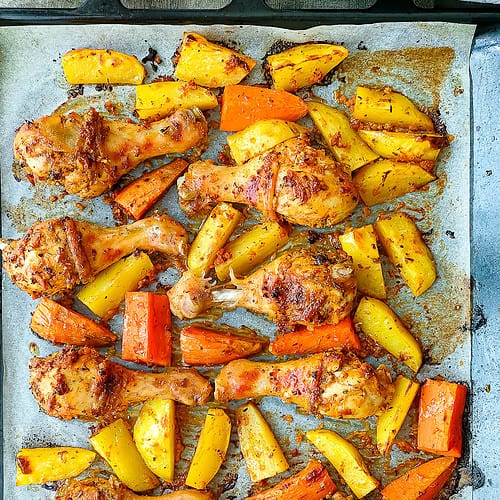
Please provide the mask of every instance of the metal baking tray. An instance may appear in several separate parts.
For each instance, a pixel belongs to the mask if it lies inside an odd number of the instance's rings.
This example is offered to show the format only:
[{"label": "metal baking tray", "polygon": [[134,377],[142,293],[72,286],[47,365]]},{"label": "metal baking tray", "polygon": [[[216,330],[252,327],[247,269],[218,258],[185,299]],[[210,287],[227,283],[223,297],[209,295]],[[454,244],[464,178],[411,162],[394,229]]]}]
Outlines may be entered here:
[{"label": "metal baking tray", "polygon": [[[479,36],[475,38],[471,58],[472,97],[474,126],[470,129],[473,141],[471,161],[470,192],[471,235],[470,242],[472,250],[471,270],[473,278],[472,315],[471,325],[465,323],[466,328],[472,327],[472,361],[471,365],[472,401],[473,406],[467,424],[470,447],[464,460],[461,478],[468,486],[459,490],[458,498],[496,498],[499,490],[498,480],[493,476],[495,450],[493,440],[486,438],[489,430],[494,437],[499,430],[498,406],[491,404],[498,389],[498,376],[494,377],[494,356],[498,354],[495,348],[494,335],[498,330],[498,318],[494,317],[498,292],[495,288],[495,272],[498,277],[498,254],[491,250],[499,247],[491,244],[491,228],[488,224],[486,214],[498,213],[498,203],[492,195],[495,181],[495,171],[491,159],[496,144],[492,134],[484,133],[495,121],[490,122],[492,110],[484,85],[494,88],[497,80],[484,67],[495,67],[495,48],[498,44],[499,34],[498,29],[482,24]],[[24,428],[21,435],[17,432],[19,422],[13,422],[12,413],[4,413],[4,431],[10,431],[4,437],[4,466],[6,471],[13,459],[12,446],[14,442],[32,446],[50,444],[50,436],[40,433],[38,421],[34,433]],[[25,367],[13,367],[8,354],[20,347],[13,345],[12,326],[3,329],[3,347],[4,395],[13,390],[12,374],[21,391],[27,392],[27,373]],[[4,279],[3,284],[4,299],[8,306],[3,313],[2,324],[19,324],[21,315],[11,304],[26,304],[26,298]],[[64,422],[65,444],[86,445],[81,440],[81,422]],[[53,110],[60,102],[53,102],[47,97],[45,102],[31,102],[24,111],[27,117],[35,117]],[[60,22],[70,24],[89,20],[72,12],[69,18],[45,18],[47,23]],[[8,106],[12,99],[10,92],[13,87],[6,87],[3,80],[0,84],[2,106]],[[14,497],[11,488],[7,483],[12,474],[5,474],[4,494],[6,498],[28,498],[17,490]],[[32,13],[23,19],[3,19],[8,24],[38,23],[44,17],[29,18]],[[5,206],[12,207],[11,193],[2,186],[2,212],[5,217]],[[51,498],[51,493],[42,489],[31,490],[30,498]],[[272,415],[276,410],[272,401],[264,404],[266,415]],[[46,417],[38,412],[36,405],[32,405],[33,422]],[[20,326],[22,339],[29,339],[28,327]],[[106,21],[117,22],[112,8],[107,14]],[[256,319],[256,327],[265,331],[267,323]],[[147,17],[128,20],[135,22],[155,22]],[[11,172],[11,165],[4,162],[1,170]],[[8,64],[2,62],[2,73],[8,75]],[[39,215],[27,210],[25,216],[33,218]],[[485,420],[491,423],[489,427],[476,424]],[[212,24],[212,18],[202,16],[202,20]],[[26,352],[29,342],[25,341],[21,346]],[[183,15],[173,21],[183,24]],[[0,8],[0,20],[6,14]],[[263,25],[274,24],[270,18]],[[86,8],[92,7],[92,2],[86,2]],[[9,147],[4,139],[2,149]],[[484,366],[493,367],[488,373]],[[81,29],[75,26],[75,34]],[[10,132],[20,124],[14,124]],[[365,18],[368,23],[374,18]],[[465,343],[466,352],[470,346]],[[30,312],[34,306],[28,306]],[[308,25],[307,17],[304,22]]]}]

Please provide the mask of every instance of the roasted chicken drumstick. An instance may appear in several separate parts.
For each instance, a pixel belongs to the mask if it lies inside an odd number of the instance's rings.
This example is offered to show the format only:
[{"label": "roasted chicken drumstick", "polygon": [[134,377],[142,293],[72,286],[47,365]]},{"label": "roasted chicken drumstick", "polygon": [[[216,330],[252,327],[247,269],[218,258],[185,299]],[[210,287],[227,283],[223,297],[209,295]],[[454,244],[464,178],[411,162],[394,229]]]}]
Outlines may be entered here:
[{"label": "roasted chicken drumstick", "polygon": [[352,262],[345,252],[332,247],[312,246],[305,246],[286,251],[242,280],[233,278],[231,283],[237,288],[211,288],[208,280],[196,277],[188,270],[168,293],[172,311],[179,319],[196,317],[212,306],[227,308],[243,307],[251,311],[263,314],[276,323],[281,330],[291,329],[296,325],[312,326],[323,323],[336,324],[350,313],[356,294],[356,281],[353,274]]},{"label": "roasted chicken drumstick", "polygon": [[94,348],[88,347],[78,348],[69,346],[45,358],[32,358],[30,362],[30,388],[36,400],[49,415],[63,419],[79,418],[85,420],[91,420],[111,418],[131,406],[136,405],[154,397],[165,397],[190,406],[206,404],[211,394],[212,388],[209,382],[194,369],[169,367],[162,374],[129,369],[101,355]]},{"label": "roasted chicken drumstick", "polygon": [[325,227],[334,225],[349,216],[357,205],[358,198],[349,173],[344,170],[343,166],[332,159],[323,151],[310,146],[305,135],[288,140],[236,167],[219,166],[211,161],[201,161],[191,164],[184,176],[177,181],[181,207],[191,216],[204,209],[208,204],[223,201],[246,204],[262,212],[267,217],[272,219],[279,215],[291,223],[313,227]]},{"label": "roasted chicken drumstick", "polygon": [[96,274],[121,258],[137,250],[158,251],[171,256],[185,255],[188,243],[187,232],[181,224],[166,215],[156,215],[128,225],[113,227],[102,227],[92,223],[76,221],[68,217],[44,221],[35,223],[22,238],[15,240],[0,240],[5,270],[16,285],[36,298],[42,295],[50,296],[67,293],[77,285],[91,281]]},{"label": "roasted chicken drumstick", "polygon": [[92,107],[86,114],[52,114],[24,124],[18,129],[14,141],[14,154],[35,181],[42,181],[63,186],[67,192],[85,198],[95,197],[110,189],[120,177],[134,168],[144,160],[165,154],[182,153],[205,142],[207,137],[207,125],[203,114],[197,110],[178,110],[161,120],[145,125],[104,118]]},{"label": "roasted chicken drumstick", "polygon": [[156,499],[173,500],[208,500],[212,499],[211,493],[195,490],[180,490],[162,495],[158,496],[150,496],[138,495],[129,489],[115,477],[112,476],[108,478],[98,477],[93,477],[82,480],[71,480],[59,487],[57,491],[56,500],[152,500]]},{"label": "roasted chicken drumstick", "polygon": [[271,363],[242,360],[232,361],[224,366],[215,380],[215,399],[224,402],[236,399],[251,398],[262,396],[277,396],[286,402],[296,404],[310,413],[326,415],[335,418],[353,418],[362,419],[376,414],[383,409],[392,396],[393,388],[389,371],[382,365],[375,369],[367,363],[360,360],[353,354],[345,354],[334,352],[329,352],[280,363]]}]

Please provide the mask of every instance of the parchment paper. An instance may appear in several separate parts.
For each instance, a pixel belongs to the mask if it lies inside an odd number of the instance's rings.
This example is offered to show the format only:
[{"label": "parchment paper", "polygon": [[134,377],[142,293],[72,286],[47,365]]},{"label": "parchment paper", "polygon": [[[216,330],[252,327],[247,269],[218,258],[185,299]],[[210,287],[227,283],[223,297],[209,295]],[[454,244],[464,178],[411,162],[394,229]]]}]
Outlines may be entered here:
[{"label": "parchment paper", "polygon": [[[396,294],[393,287],[395,280],[388,275],[389,303],[422,341],[430,362],[423,367],[417,379],[440,374],[449,380],[470,382],[469,162],[470,150],[470,120],[469,55],[474,26],[439,23],[401,23],[358,26],[320,26],[303,32],[250,26],[156,26],[100,25],[0,28],[0,139],[2,231],[4,237],[20,236],[35,220],[65,215],[110,225],[114,223],[109,206],[100,200],[84,201],[82,210],[78,199],[68,196],[55,202],[49,197],[59,190],[39,185],[33,187],[25,180],[17,181],[13,173],[12,141],[16,129],[24,121],[51,113],[68,99],[68,89],[60,65],[60,56],[72,48],[88,47],[109,48],[144,57],[152,46],[163,59],[156,73],[147,62],[148,80],[173,73],[170,58],[179,44],[184,31],[195,31],[211,39],[228,42],[260,61],[275,40],[281,39],[300,42],[324,40],[345,44],[352,57],[340,66],[331,86],[313,88],[313,92],[333,105],[332,91],[338,88],[350,97],[356,83],[391,85],[421,105],[438,109],[449,133],[455,137],[451,147],[441,155],[437,170],[439,178],[429,189],[372,209],[368,218],[359,209],[349,222],[357,227],[374,220],[379,210],[390,210],[403,200],[405,209],[415,217],[436,259],[439,277],[433,287],[417,300],[404,287]],[[3,405],[4,450],[4,497],[10,499],[53,498],[53,492],[39,487],[15,487],[15,456],[18,449],[27,446],[67,445],[88,447],[89,425],[78,421],[60,421],[41,413],[28,388],[28,360],[34,353],[45,356],[57,348],[36,337],[29,329],[30,314],[37,304],[13,285],[3,273],[2,290]],[[369,432],[373,436],[374,422],[338,421],[307,416],[273,398],[265,398],[258,404],[279,438],[291,466],[287,475],[300,470],[314,453],[312,447],[299,439],[304,432],[321,424],[346,436],[356,430]],[[245,498],[252,487],[239,453],[237,437],[233,434],[226,462],[213,482],[213,489],[223,498]],[[177,469],[177,477],[181,477],[193,454],[196,438],[206,409],[188,410],[179,406],[179,412],[184,415],[183,436],[186,446]],[[98,105],[107,99],[120,100],[127,106],[133,107],[133,88],[126,87],[100,92],[85,86],[84,96],[72,101],[71,107]],[[224,315],[221,321],[238,326],[245,324],[263,335],[274,336],[274,326],[257,315],[236,311]],[[433,56],[450,54],[443,47],[452,48],[453,56],[449,66],[440,58],[408,59],[408,49],[434,48]],[[189,222],[178,207],[175,189],[171,189],[159,207],[185,223]],[[375,475],[386,485],[388,479],[381,472],[385,462],[362,451]],[[215,159],[225,135],[211,131],[212,146],[202,157]],[[264,82],[259,64],[247,79],[250,84]],[[460,470],[461,481],[466,484],[469,455],[467,449]],[[471,498],[471,488],[466,485],[453,498]],[[161,282],[175,282],[176,273],[171,271],[161,278]],[[401,458],[396,449],[391,462],[396,464]],[[111,325],[120,330],[120,316]],[[330,467],[331,476],[340,484],[334,470]],[[221,494],[222,483],[230,487]]]}]

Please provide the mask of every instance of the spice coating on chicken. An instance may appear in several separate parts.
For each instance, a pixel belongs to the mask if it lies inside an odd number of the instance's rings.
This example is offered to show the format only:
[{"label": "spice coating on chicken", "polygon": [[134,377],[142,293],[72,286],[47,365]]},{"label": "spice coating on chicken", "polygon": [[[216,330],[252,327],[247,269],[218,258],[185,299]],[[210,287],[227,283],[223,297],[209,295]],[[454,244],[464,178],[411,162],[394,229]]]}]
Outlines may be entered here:
[{"label": "spice coating on chicken", "polygon": [[210,500],[214,497],[208,492],[195,490],[180,490],[162,495],[149,496],[147,495],[138,495],[129,489],[114,476],[108,478],[100,477],[92,477],[82,480],[69,480],[57,488],[56,500],[133,500],[137,499],[148,500],[154,499],[177,500]]},{"label": "spice coating on chicken", "polygon": [[67,293],[78,284],[84,284],[92,280],[96,274],[121,258],[132,253],[136,250],[157,251],[173,256],[183,256],[187,253],[188,237],[185,227],[167,215],[155,215],[128,225],[113,227],[102,227],[92,223],[76,221],[68,217],[43,221],[35,223],[22,238],[15,240],[1,240],[3,266],[13,282],[20,288],[36,298],[42,295],[50,296]]},{"label": "spice coating on chicken", "polygon": [[67,192],[85,198],[95,197],[107,191],[125,174],[147,159],[166,154],[183,153],[194,147],[206,142],[208,132],[206,121],[202,113],[197,110],[178,110],[161,120],[147,124],[135,124],[127,121],[111,120],[103,117],[92,107],[86,114],[52,114],[24,124],[18,129],[14,141],[14,154],[34,180],[63,186]]},{"label": "spice coating on chicken", "polygon": [[214,497],[208,492],[195,490],[180,490],[162,495],[150,496],[146,495],[138,495],[129,489],[114,476],[108,478],[100,477],[92,477],[82,480],[69,480],[57,488],[56,500],[141,500],[163,499],[168,500],[210,500]]},{"label": "spice coating on chicken", "polygon": [[129,407],[156,397],[165,397],[190,406],[206,404],[213,389],[208,381],[194,369],[167,367],[165,372],[157,373],[129,369],[101,355],[94,348],[88,347],[78,348],[69,346],[45,358],[32,358],[29,366],[31,391],[42,408],[48,415],[64,419],[75,419],[92,420],[112,418]]},{"label": "spice coating on chicken", "polygon": [[329,352],[280,363],[257,362],[242,359],[233,361],[224,366],[215,380],[215,399],[222,402],[238,399],[251,398],[262,396],[278,396],[285,402],[295,404],[313,414],[320,414],[336,418],[353,418],[362,419],[376,414],[383,410],[393,394],[393,387],[389,372],[383,364],[376,369],[351,353],[345,354],[334,352]]},{"label": "spice coating on chicken", "polygon": [[328,156],[325,151],[311,147],[305,135],[288,140],[236,167],[217,166],[213,161],[199,161],[190,165],[183,178],[179,179],[178,188],[181,207],[191,216],[205,209],[208,204],[222,201],[246,204],[262,212],[266,218],[275,219],[278,215],[291,223],[312,227],[328,227],[340,222],[349,216],[358,204],[358,196],[349,173],[344,170],[343,166]]},{"label": "spice coating on chicken", "polygon": [[325,323],[336,324],[350,313],[356,296],[356,281],[353,274],[352,262],[346,253],[333,247],[313,246],[303,246],[286,251],[245,278],[231,280],[236,289],[224,288],[215,288],[211,291],[206,280],[191,275],[185,279],[181,279],[168,293],[172,311],[179,319],[196,317],[209,307],[215,305],[225,308],[241,307],[265,315],[277,324],[280,330],[285,331],[291,329],[297,325],[312,326]]}]

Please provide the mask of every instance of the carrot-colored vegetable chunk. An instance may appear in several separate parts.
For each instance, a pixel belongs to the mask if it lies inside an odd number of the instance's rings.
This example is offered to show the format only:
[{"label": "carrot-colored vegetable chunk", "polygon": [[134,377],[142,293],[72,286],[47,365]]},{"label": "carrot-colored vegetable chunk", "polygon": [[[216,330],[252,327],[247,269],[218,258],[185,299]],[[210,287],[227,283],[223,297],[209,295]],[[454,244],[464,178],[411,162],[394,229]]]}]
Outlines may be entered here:
[{"label": "carrot-colored vegetable chunk", "polygon": [[154,170],[145,173],[129,184],[115,196],[114,201],[124,212],[135,220],[140,219],[172,185],[180,174],[184,171],[188,164],[185,160],[179,158]]},{"label": "carrot-colored vegetable chunk", "polygon": [[415,468],[388,484],[382,491],[383,500],[431,500],[435,498],[451,476],[457,462],[456,458],[450,457],[439,457],[426,462]]},{"label": "carrot-colored vegetable chunk", "polygon": [[124,323],[122,335],[122,359],[142,363],[166,366],[171,364],[172,347],[171,328],[171,317],[169,300],[167,295],[161,295],[150,292],[127,292],[125,299]]},{"label": "carrot-colored vegetable chunk", "polygon": [[467,388],[463,385],[440,380],[426,379],[421,391],[418,424],[418,438],[417,445],[420,450],[441,455],[456,457],[460,457],[462,453],[462,419],[466,400]]},{"label": "carrot-colored vegetable chunk", "polygon": [[220,129],[224,131],[239,131],[259,120],[266,119],[279,119],[295,121],[307,114],[308,108],[304,101],[299,97],[286,91],[269,89],[264,87],[240,85],[230,85],[225,87],[222,98],[220,122]]},{"label": "carrot-colored vegetable chunk", "polygon": [[348,317],[334,325],[329,324],[316,326],[311,331],[304,328],[300,328],[296,331],[277,336],[269,345],[269,351],[273,354],[277,356],[288,354],[310,354],[327,351],[333,349],[357,350],[361,348],[360,340],[354,329],[352,319]]},{"label": "carrot-colored vegetable chunk", "polygon": [[54,343],[60,343],[83,346],[91,346],[98,347],[111,345],[116,341],[117,337],[113,332],[83,315],[71,309],[65,307],[59,303],[44,296],[41,300],[33,313],[30,325],[31,329],[42,338]]},{"label": "carrot-colored vegetable chunk", "polygon": [[305,468],[292,476],[283,480],[273,487],[247,498],[247,500],[278,500],[282,499],[291,500],[321,500],[337,491],[337,487],[331,478],[325,466],[318,460],[312,459]]},{"label": "carrot-colored vegetable chunk", "polygon": [[243,358],[262,351],[265,341],[257,337],[252,337],[240,335],[230,331],[224,332],[205,327],[191,325],[183,328],[180,334],[180,345],[183,362],[190,365],[201,366],[201,365],[210,366],[226,363],[232,360]]}]

